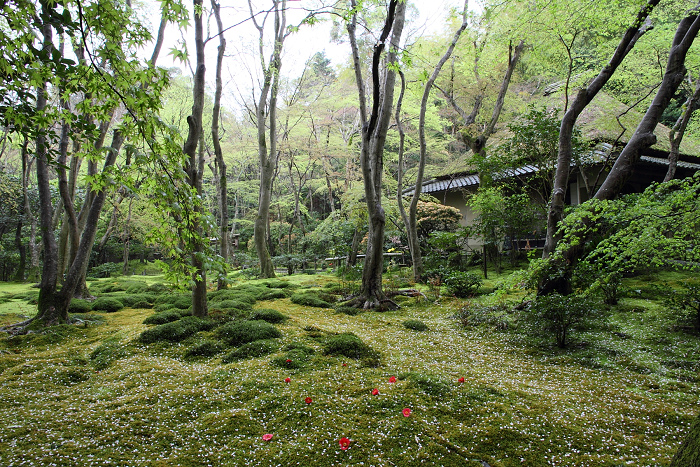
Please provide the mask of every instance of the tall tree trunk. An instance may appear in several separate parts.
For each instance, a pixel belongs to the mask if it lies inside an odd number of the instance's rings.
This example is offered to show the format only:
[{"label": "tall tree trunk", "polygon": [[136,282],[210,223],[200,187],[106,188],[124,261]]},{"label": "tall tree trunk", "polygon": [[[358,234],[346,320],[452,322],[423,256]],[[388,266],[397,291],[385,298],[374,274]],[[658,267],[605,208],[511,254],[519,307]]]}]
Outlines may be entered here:
[{"label": "tall tree trunk", "polygon": [[[347,26],[351,44],[356,81],[360,103],[360,112],[362,124],[362,144],[360,156],[369,226],[367,250],[363,268],[362,283],[357,303],[366,309],[379,307],[386,298],[382,289],[384,232],[385,222],[385,214],[382,202],[383,150],[393,105],[393,98],[396,75],[396,57],[405,20],[405,3],[395,0],[391,0],[388,9],[388,13],[379,40],[375,45],[372,60],[372,108],[368,119],[366,109],[359,51],[355,37],[356,13],[353,13],[352,20]],[[380,70],[380,60],[391,31],[391,37],[384,70]],[[356,5],[354,0],[351,3],[354,12]]]},{"label": "tall tree trunk", "polygon": [[[260,186],[258,212],[254,224],[254,241],[256,250],[260,263],[261,277],[268,278],[275,277],[274,267],[271,258],[269,243],[270,233],[269,228],[272,185],[276,176],[279,153],[277,149],[276,120],[276,104],[279,86],[282,47],[286,36],[286,0],[273,0],[274,24],[274,46],[269,62],[265,64],[263,43],[264,31],[264,24],[258,24],[251,4],[249,0],[249,7],[254,24],[259,33],[259,56],[264,76],[262,89],[257,103],[256,116],[260,173]],[[267,140],[266,131],[269,126],[269,146]]]},{"label": "tall tree trunk", "polygon": [[[185,171],[187,175],[189,185],[201,195],[201,177],[200,162],[202,149],[202,120],[204,103],[205,83],[204,44],[203,36],[202,5],[202,0],[193,0],[193,9],[195,29],[196,63],[193,92],[193,105],[191,115],[187,117],[188,129],[188,135],[183,147],[183,151],[186,157]],[[188,229],[192,229],[190,238],[191,258],[191,264],[194,269],[192,276],[193,283],[192,292],[192,315],[200,317],[208,316],[208,311],[206,291],[206,271],[204,267],[204,239],[200,218],[202,206],[198,204],[194,209],[193,215],[186,221]],[[200,154],[196,151],[200,145]]]},{"label": "tall tree trunk", "polygon": [[[50,185],[48,150],[48,143],[44,132],[40,131],[37,137],[35,146],[37,182],[40,206],[40,228],[44,253],[41,282],[39,287],[38,312],[35,319],[45,325],[64,323],[68,320],[67,310],[58,306],[57,288],[58,272],[58,258],[57,245],[53,234],[52,223],[53,214]],[[41,52],[51,57],[53,50],[53,31],[49,22],[45,21],[41,27],[43,39]],[[36,107],[38,113],[44,112],[47,105],[47,83],[43,83],[37,88]],[[50,16],[47,5],[43,3],[42,8],[44,17]]]},{"label": "tall tree trunk", "polygon": [[[423,278],[424,270],[417,230],[417,206],[421,192],[427,155],[427,147],[425,135],[425,117],[428,99],[433,86],[443,66],[450,57],[461,35],[468,25],[468,0],[465,0],[462,15],[462,23],[455,33],[449,46],[435,67],[424,88],[419,115],[419,140],[420,152],[418,168],[413,196],[409,208],[408,216],[404,213],[401,181],[399,182],[398,201],[402,217],[407,230],[408,241],[411,254],[415,281],[420,282]],[[399,125],[399,113],[397,108],[397,125]],[[401,164],[399,164],[399,175],[403,170]],[[403,146],[403,138],[401,138],[401,146]]]},{"label": "tall tree trunk", "polygon": [[[225,263],[228,263],[230,246],[228,231],[228,222],[227,177],[227,167],[223,158],[223,154],[220,142],[219,129],[222,89],[222,66],[226,45],[223,32],[223,26],[220,13],[220,6],[216,0],[211,0],[212,8],[217,24],[219,39],[216,72],[216,84],[212,117],[212,122],[211,131],[214,150],[219,173],[218,174],[220,221],[219,237],[220,253]],[[226,277],[220,276],[217,282],[217,286],[219,290],[224,289],[227,284]]]},{"label": "tall tree trunk", "polygon": [[39,251],[42,243],[36,241],[37,228],[37,221],[36,217],[32,211],[28,193],[29,193],[29,176],[31,169],[31,164],[29,160],[28,145],[28,140],[25,139],[21,148],[22,166],[23,202],[24,216],[30,221],[30,232],[28,245],[29,251],[29,267],[26,277],[27,281],[32,282],[36,282],[39,278],[40,265],[39,258]]}]

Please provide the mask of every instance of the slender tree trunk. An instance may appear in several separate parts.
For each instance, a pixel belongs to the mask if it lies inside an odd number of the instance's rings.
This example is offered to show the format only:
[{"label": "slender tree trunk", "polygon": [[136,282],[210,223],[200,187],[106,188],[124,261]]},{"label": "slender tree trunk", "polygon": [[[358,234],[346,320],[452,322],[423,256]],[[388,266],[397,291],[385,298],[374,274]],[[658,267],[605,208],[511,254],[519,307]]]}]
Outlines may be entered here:
[{"label": "slender tree trunk", "polygon": [[30,282],[36,282],[39,278],[40,265],[39,258],[39,254],[41,243],[36,241],[37,228],[37,221],[36,217],[32,211],[28,194],[29,192],[29,174],[31,170],[31,164],[29,160],[28,147],[28,140],[25,139],[21,149],[22,163],[23,204],[25,218],[30,220],[30,232],[28,245],[29,251],[29,267],[26,279]]},{"label": "slender tree trunk", "polygon": [[[420,154],[414,192],[409,208],[408,218],[404,213],[401,183],[399,183],[399,204],[403,219],[406,226],[413,267],[414,281],[419,282],[423,280],[424,269],[417,229],[417,207],[421,192],[427,155],[427,147],[425,135],[425,116],[427,109],[427,103],[433,86],[443,66],[452,54],[461,35],[468,25],[468,0],[465,0],[462,15],[462,23],[455,33],[449,46],[435,67],[424,88],[419,115],[419,138]],[[509,63],[508,69],[512,71],[514,67]],[[403,169],[399,164],[399,174]],[[397,123],[399,120],[398,109],[397,111]],[[510,73],[507,78],[510,82]],[[403,137],[400,144],[403,145]],[[503,99],[501,99],[501,108]]]},{"label": "slender tree trunk", "polygon": [[[353,61],[358,89],[362,127],[361,165],[368,216],[369,229],[367,250],[364,263],[361,290],[357,301],[364,308],[378,308],[386,298],[382,289],[383,255],[385,216],[382,199],[383,150],[393,105],[394,86],[396,77],[395,64],[405,18],[405,3],[391,0],[384,26],[379,39],[374,48],[372,63],[372,108],[368,120],[366,112],[364,92],[358,46],[355,38],[356,14],[353,14],[352,21],[347,25],[353,56]],[[384,71],[379,69],[383,51],[391,31],[391,38]],[[383,83],[380,83],[380,74],[383,74]],[[352,1],[353,10],[357,5]]]},{"label": "slender tree trunk", "polygon": [[[202,120],[204,103],[205,83],[204,44],[203,35],[202,0],[193,0],[193,9],[195,29],[196,63],[193,92],[193,105],[191,115],[187,117],[188,129],[188,135],[183,147],[183,151],[187,159],[185,170],[187,174],[189,185],[201,195],[201,172],[200,168],[203,148],[201,143],[202,135]],[[204,237],[200,220],[202,206],[197,204],[191,217],[185,221],[192,232],[190,237],[191,263],[194,270],[192,274],[193,285],[192,290],[192,315],[205,318],[208,314],[206,290],[206,271],[204,267]],[[196,152],[199,144],[201,153]]]},{"label": "slender tree trunk", "polygon": [[697,110],[700,99],[700,77],[696,80],[694,93],[689,97],[684,105],[684,111],[677,121],[669,134],[669,138],[671,146],[671,150],[669,154],[669,167],[663,181],[666,182],[674,178],[680,151],[680,145],[693,112]]},{"label": "slender tree trunk", "polygon": [[[220,6],[216,0],[212,0],[212,9],[216,19],[219,37],[219,45],[217,50],[216,81],[212,119],[212,126],[211,131],[215,155],[219,172],[218,177],[219,184],[220,224],[219,237],[220,253],[225,263],[228,263],[230,254],[228,227],[229,220],[228,213],[227,186],[227,167],[224,160],[220,142],[219,129],[222,89],[223,89],[222,78],[222,67],[226,44],[223,32],[223,26],[220,13]],[[217,286],[219,290],[224,289],[227,284],[226,277],[220,276],[217,282]]]}]

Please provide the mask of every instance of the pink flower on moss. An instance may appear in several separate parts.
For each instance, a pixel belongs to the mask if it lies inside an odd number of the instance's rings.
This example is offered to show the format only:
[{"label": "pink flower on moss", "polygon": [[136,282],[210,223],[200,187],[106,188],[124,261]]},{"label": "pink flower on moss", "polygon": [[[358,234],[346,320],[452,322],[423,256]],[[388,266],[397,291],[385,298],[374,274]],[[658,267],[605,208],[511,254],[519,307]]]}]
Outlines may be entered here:
[{"label": "pink flower on moss", "polygon": [[262,437],[263,441],[269,441],[273,438],[273,434],[271,434],[267,433],[269,434],[264,434]]},{"label": "pink flower on moss", "polygon": [[311,404],[312,402],[312,398],[310,397],[306,397],[305,399],[305,403],[307,404]]},{"label": "pink flower on moss", "polygon": [[374,388],[371,393],[371,394],[375,396],[379,394],[379,392],[377,388]]},{"label": "pink flower on moss", "polygon": [[396,378],[395,376],[391,376],[388,381],[390,382],[388,383],[394,383],[396,382]]},{"label": "pink flower on moss", "polygon": [[344,437],[342,437],[339,441],[340,446],[341,450],[347,450],[349,447],[351,442],[348,438]]},{"label": "pink flower on moss", "polygon": [[411,414],[411,409],[409,408],[404,408],[402,412],[402,413],[404,417],[409,417]]},{"label": "pink flower on moss", "polygon": [[285,378],[284,382],[286,383],[290,383],[291,382],[291,378],[290,377],[286,377],[288,378]]}]

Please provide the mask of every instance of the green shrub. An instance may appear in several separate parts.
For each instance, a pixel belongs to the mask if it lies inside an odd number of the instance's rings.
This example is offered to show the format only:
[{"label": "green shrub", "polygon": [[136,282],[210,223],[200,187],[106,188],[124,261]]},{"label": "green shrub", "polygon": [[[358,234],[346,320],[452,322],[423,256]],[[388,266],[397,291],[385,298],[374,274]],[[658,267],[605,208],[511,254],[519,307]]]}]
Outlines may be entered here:
[{"label": "green shrub", "polygon": [[222,358],[222,363],[230,363],[237,360],[252,358],[258,358],[275,352],[279,347],[276,341],[269,339],[264,340],[259,340],[247,343],[228,353]]},{"label": "green shrub", "polygon": [[162,294],[166,293],[172,289],[168,286],[164,284],[160,283],[150,284],[146,289],[145,292],[150,293],[158,294]]},{"label": "green shrub", "polygon": [[217,335],[229,345],[236,346],[259,340],[279,338],[282,336],[281,332],[272,325],[264,321],[257,320],[255,321],[235,321],[227,323],[216,329]]},{"label": "green shrub", "polygon": [[252,310],[252,305],[248,302],[236,300],[224,300],[222,301],[212,302],[211,305],[212,308],[221,309],[235,309],[243,311],[248,311]]},{"label": "green shrub", "polygon": [[267,288],[259,287],[253,292],[248,289],[243,289],[239,288],[233,289],[224,289],[208,293],[208,298],[212,303],[226,301],[230,300],[239,302],[243,302],[252,305],[257,301],[256,296],[258,294],[268,290]]},{"label": "green shrub", "polygon": [[483,281],[479,275],[467,272],[454,271],[445,278],[444,282],[446,286],[447,292],[456,297],[462,298],[466,298],[474,295],[481,286]]},{"label": "green shrub", "polygon": [[355,359],[360,359],[374,356],[376,353],[370,346],[366,344],[358,337],[351,333],[343,333],[329,337],[324,343],[323,348],[323,353],[326,355],[340,355]]},{"label": "green shrub", "polygon": [[211,340],[205,340],[195,344],[186,350],[184,356],[189,358],[196,357],[210,357],[214,356],[219,353],[223,350],[222,346],[219,342]]},{"label": "green shrub", "polygon": [[90,359],[96,371],[99,371],[105,369],[114,361],[127,357],[128,353],[120,338],[116,337],[112,337],[104,341],[93,350],[90,355]]},{"label": "green shrub", "polygon": [[147,291],[148,287],[146,284],[142,283],[137,283],[139,284],[134,284],[129,286],[126,290],[126,293],[131,295],[144,293]]},{"label": "green shrub", "polygon": [[315,349],[302,343],[296,342],[292,342],[285,346],[285,351],[297,350],[305,353],[310,355],[315,353],[316,351]]},{"label": "green shrub", "polygon": [[[142,293],[137,293],[131,294],[127,293],[119,298],[126,307],[139,308],[153,308],[153,304],[155,300],[156,296],[152,294]],[[146,306],[136,306],[137,303],[141,305],[146,304]]]},{"label": "green shrub", "polygon": [[260,320],[275,324],[276,323],[280,323],[286,321],[289,317],[276,310],[272,309],[259,309],[254,311],[249,320]]},{"label": "green shrub", "polygon": [[285,280],[275,279],[270,279],[260,283],[266,287],[275,289],[294,288],[297,286]]},{"label": "green shrub", "polygon": [[305,292],[296,293],[291,296],[291,300],[293,303],[305,306],[324,308],[332,308],[332,304],[322,299],[317,295],[309,291]]},{"label": "green shrub", "polygon": [[484,326],[493,328],[497,330],[505,330],[509,328],[510,321],[509,316],[510,308],[506,305],[500,305],[486,306],[475,304],[470,302],[458,310],[456,317],[464,327],[477,327]]},{"label": "green shrub", "polygon": [[110,313],[118,311],[124,307],[123,303],[115,298],[109,297],[105,297],[99,298],[92,304],[92,311],[101,311]]},{"label": "green shrub", "polygon": [[259,300],[268,300],[283,299],[288,297],[288,293],[283,290],[277,289],[274,289],[261,293],[258,297]]},{"label": "green shrub", "polygon": [[595,317],[600,314],[597,303],[590,297],[586,296],[571,295],[563,296],[556,294],[538,297],[529,304],[521,315],[526,330],[538,337],[543,331],[554,335],[557,347],[563,348],[567,346],[570,340],[570,334],[575,331],[584,329],[589,326]]},{"label": "green shrub", "polygon": [[199,318],[192,316],[187,316],[176,321],[171,322],[153,327],[142,332],[138,339],[141,343],[151,343],[161,341],[179,342],[201,331],[210,329],[214,326],[212,321]]},{"label": "green shrub", "polygon": [[410,329],[416,331],[424,331],[428,330],[428,326],[426,324],[419,320],[407,320],[403,322],[403,326],[408,329]]},{"label": "green shrub", "polygon": [[666,303],[675,313],[675,318],[683,325],[689,325],[693,326],[696,332],[700,332],[700,286],[688,282],[681,285],[682,289],[669,292]]},{"label": "green shrub", "polygon": [[345,314],[351,316],[355,316],[363,312],[364,311],[363,309],[345,305],[340,305],[342,306],[338,306],[335,308],[335,312]]},{"label": "green shrub", "polygon": [[177,309],[173,309],[157,313],[146,318],[143,322],[143,324],[152,325],[160,325],[179,320],[182,316]]},{"label": "green shrub", "polygon": [[72,299],[68,311],[70,313],[87,313],[91,311],[92,307],[91,303],[86,300],[78,299]]}]

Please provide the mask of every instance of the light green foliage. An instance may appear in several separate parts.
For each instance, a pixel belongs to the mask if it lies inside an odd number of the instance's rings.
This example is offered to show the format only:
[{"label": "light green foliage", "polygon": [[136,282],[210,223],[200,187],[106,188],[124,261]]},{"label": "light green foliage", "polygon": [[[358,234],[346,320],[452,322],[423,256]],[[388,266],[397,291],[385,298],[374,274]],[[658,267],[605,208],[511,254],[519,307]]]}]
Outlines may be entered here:
[{"label": "light green foliage", "polygon": [[683,322],[691,323],[695,330],[700,333],[700,285],[694,282],[689,281],[681,284],[681,290],[672,290],[668,292],[668,299],[667,301],[671,308],[675,310],[680,316],[680,321]]}]

